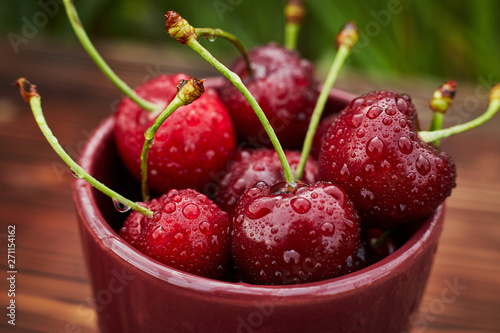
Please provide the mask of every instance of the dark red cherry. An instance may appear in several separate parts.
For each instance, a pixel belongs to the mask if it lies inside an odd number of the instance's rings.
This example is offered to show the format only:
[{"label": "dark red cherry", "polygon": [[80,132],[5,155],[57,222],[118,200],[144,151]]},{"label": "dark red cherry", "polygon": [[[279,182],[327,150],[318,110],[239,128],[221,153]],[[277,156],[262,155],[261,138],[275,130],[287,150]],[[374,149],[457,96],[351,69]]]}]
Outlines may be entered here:
[{"label": "dark red cherry", "polygon": [[325,136],[319,158],[321,180],[329,181],[344,188],[362,218],[362,224],[379,227],[389,227],[418,221],[429,215],[448,197],[455,186],[456,172],[454,162],[446,153],[420,140],[417,131],[417,114],[409,96],[399,94],[393,91],[374,91],[353,100],[340,114]]},{"label": "dark red cherry", "polygon": [[172,267],[201,276],[213,278],[222,278],[226,271],[229,260],[229,221],[227,213],[223,212],[206,196],[191,189],[178,190],[174,189],[157,199],[152,199],[145,206],[154,212],[152,219],[134,211],[129,215],[120,231],[120,235],[135,248],[154,259]]},{"label": "dark red cherry", "polygon": [[234,262],[244,281],[256,284],[291,284],[316,281],[335,277],[345,272],[347,268],[353,266],[359,242],[359,217],[345,193],[340,187],[324,182],[307,185],[302,183],[292,192],[283,181],[273,186],[261,185],[246,190],[239,202],[231,219],[232,226],[231,237],[231,250]]},{"label": "dark red cherry", "polygon": [[[239,199],[245,190],[253,186],[259,182],[263,182],[267,184],[272,184],[285,179],[282,166],[277,154],[273,149],[263,148],[254,150],[243,150],[239,152],[233,162],[228,168],[227,172],[220,181],[215,195],[214,202],[222,209],[231,215]],[[306,164],[303,180],[308,183],[313,183],[317,181],[318,168],[317,163],[310,158]],[[294,172],[300,160],[300,152],[287,150],[285,156]]]},{"label": "dark red cherry", "polygon": [[333,124],[338,115],[339,114],[333,114],[326,117],[320,121],[316,130],[311,148],[310,154],[313,158],[318,159],[322,144],[325,136],[328,130]]},{"label": "dark red cherry", "polygon": [[[151,188],[161,193],[165,193],[172,188],[190,188],[204,190],[205,185],[213,181],[212,175],[222,170],[234,155],[236,150],[236,144],[235,135],[231,119],[224,105],[219,99],[218,93],[212,89],[206,89],[202,96],[192,103],[179,108],[166,120],[158,130],[148,156],[148,183]],[[117,108],[115,115],[116,123],[114,132],[116,144],[120,155],[125,164],[135,177],[140,178],[140,157],[144,142],[144,133],[153,123],[157,115],[143,110],[129,99],[125,97]],[[186,74],[176,74],[174,75],[161,75],[145,83],[136,90],[139,95],[146,99],[166,107],[174,97],[176,93],[176,86],[181,79],[190,79]]]},{"label": "dark red cherry", "polygon": [[[249,51],[249,57],[252,65],[253,75],[249,75],[245,62],[241,57],[231,69],[240,76],[265,113],[284,148],[297,148],[301,146],[307,130],[310,118],[319,94],[313,64],[302,58],[296,53],[274,43],[271,43]],[[221,90],[221,97],[230,112],[240,139],[246,142],[250,146],[259,147],[264,146],[272,147],[269,139],[260,122],[250,105],[240,92],[228,80]]]}]

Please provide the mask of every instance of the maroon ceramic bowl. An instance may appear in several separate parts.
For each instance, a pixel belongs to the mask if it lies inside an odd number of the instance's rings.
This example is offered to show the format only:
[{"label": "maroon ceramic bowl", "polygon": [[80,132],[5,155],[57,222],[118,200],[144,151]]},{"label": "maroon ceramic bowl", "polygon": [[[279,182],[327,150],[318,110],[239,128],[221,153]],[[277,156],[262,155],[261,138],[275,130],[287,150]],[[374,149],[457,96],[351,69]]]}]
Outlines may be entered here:
[{"label": "maroon ceramic bowl", "polygon": [[[332,279],[299,285],[277,286],[260,286],[214,280],[193,275],[169,267],[145,256],[120,238],[117,232],[125,216],[114,209],[111,199],[101,194],[81,179],[76,179],[73,186],[74,198],[79,219],[83,246],[89,273],[100,328],[102,332],[245,332],[312,332],[401,332],[406,330],[411,313],[416,310],[422,297],[440,235],[444,216],[444,208],[440,207],[410,235],[403,245],[394,253],[375,264],[354,273]],[[139,201],[140,187],[122,166],[115,149],[112,132],[115,121],[111,118],[103,122],[91,137],[80,159],[81,165],[91,174],[115,190]],[[331,94],[328,105],[330,111],[340,110],[352,99],[351,94],[334,90]]]}]

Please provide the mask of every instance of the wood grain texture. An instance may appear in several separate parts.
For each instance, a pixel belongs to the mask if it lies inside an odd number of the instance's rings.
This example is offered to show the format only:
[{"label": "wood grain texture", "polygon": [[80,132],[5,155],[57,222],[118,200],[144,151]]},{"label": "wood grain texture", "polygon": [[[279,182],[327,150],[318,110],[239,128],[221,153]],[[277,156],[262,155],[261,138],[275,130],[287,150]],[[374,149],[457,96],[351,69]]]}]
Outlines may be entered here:
[{"label": "wood grain texture", "polygon": [[[119,92],[108,82],[79,47],[74,49],[51,43],[36,44],[32,41],[15,54],[9,44],[1,41],[0,51],[0,270],[6,273],[6,234],[8,225],[16,225],[16,263],[18,272],[16,290],[17,317],[15,329],[7,324],[4,313],[0,318],[0,332],[97,332],[95,318],[70,189],[71,175],[42,137],[26,104],[21,99],[16,88],[11,85],[18,77],[24,76],[38,85],[48,123],[59,140],[73,157],[77,157],[84,141],[101,120],[110,115],[120,96]],[[491,122],[478,129],[443,141],[442,148],[452,155],[458,166],[458,185],[447,202],[447,217],[429,283],[420,310],[412,319],[412,332],[500,332],[500,116],[496,116]],[[153,74],[182,71],[201,78],[216,73],[196,57],[177,56],[175,65],[167,62],[163,53],[140,46],[102,45],[98,46],[119,75],[133,86],[141,83]],[[420,111],[422,124],[427,124],[431,115],[427,111],[428,98],[441,82],[413,78],[377,79],[358,73],[342,73],[337,86],[358,94],[374,89],[392,89],[409,93]],[[457,99],[448,117],[448,125],[472,119],[486,108],[484,84],[459,82]],[[0,281],[0,297],[3,310],[7,301],[7,281],[3,277]],[[195,63],[180,62],[180,59],[196,59]],[[169,59],[176,55],[170,50]]]}]

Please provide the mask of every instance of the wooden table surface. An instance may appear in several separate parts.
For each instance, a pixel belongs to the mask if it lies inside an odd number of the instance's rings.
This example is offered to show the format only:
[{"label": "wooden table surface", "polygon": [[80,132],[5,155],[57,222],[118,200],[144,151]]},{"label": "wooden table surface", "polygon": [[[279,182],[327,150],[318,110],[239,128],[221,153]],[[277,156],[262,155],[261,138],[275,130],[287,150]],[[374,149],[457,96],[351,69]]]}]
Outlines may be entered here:
[{"label": "wooden table surface", "polygon": [[[70,155],[77,156],[90,132],[111,113],[121,95],[104,77],[78,45],[72,49],[66,45],[34,40],[21,46],[17,54],[7,42],[0,45],[0,266],[1,332],[96,332],[97,328],[70,189],[72,177],[42,136],[35,123],[27,104],[23,102],[12,83],[22,75],[38,85],[48,123]],[[458,185],[447,202],[447,215],[441,241],[420,311],[412,318],[413,332],[500,332],[500,114],[480,128],[444,141],[441,147],[452,155],[458,166]],[[111,65],[124,80],[135,87],[146,79],[163,72],[185,71],[196,77],[212,76],[215,72],[195,55],[186,52],[179,56],[182,46],[165,50],[153,47],[99,43],[99,48]],[[403,78],[382,79],[344,70],[336,86],[355,93],[392,88],[410,94],[421,113],[421,123],[428,124],[430,114],[427,110],[428,98],[441,82],[427,79]],[[448,125],[473,119],[485,109],[489,72],[475,82],[459,82],[459,91],[454,105],[448,116]],[[16,315],[15,328],[7,323],[6,310],[8,298],[7,234],[9,224],[16,227],[16,282],[15,287]]]}]

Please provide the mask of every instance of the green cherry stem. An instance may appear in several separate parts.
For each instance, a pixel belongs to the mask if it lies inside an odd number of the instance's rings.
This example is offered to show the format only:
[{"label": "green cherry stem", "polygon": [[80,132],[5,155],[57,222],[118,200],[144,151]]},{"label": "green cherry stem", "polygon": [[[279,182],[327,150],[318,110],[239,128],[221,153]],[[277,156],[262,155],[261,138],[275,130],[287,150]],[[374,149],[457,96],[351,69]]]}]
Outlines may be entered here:
[{"label": "green cherry stem", "polygon": [[358,39],[358,34],[356,26],[353,22],[347,22],[337,37],[338,50],[328,73],[314,109],[311,118],[304,142],[299,163],[297,167],[295,175],[297,179],[301,179],[304,173],[305,167],[311,148],[316,130],[321,118],[329,94],[337,78],[339,73],[347,58]]},{"label": "green cherry stem", "polygon": [[148,185],[147,174],[148,176],[147,167],[148,157],[149,151],[153,144],[153,140],[154,136],[158,129],[165,120],[176,110],[181,106],[185,104],[176,96],[175,97],[156,119],[154,123],[144,134],[145,140],[141,154],[140,158],[141,162],[141,175],[142,177],[141,186],[143,202],[149,200],[150,194]]},{"label": "green cherry stem", "polygon": [[[36,86],[31,84],[24,78],[20,78],[15,82],[20,88],[21,94],[25,100],[29,103],[36,121],[41,131],[49,143],[55,151],[70,168],[76,176],[83,179],[102,192],[114,200],[148,217],[152,217],[153,212],[137,203],[126,198],[109,188],[90,175],[68,155],[59,143],[57,138],[53,134],[47,123],[42,111],[41,102],[41,98],[36,89]],[[25,90],[28,85],[29,91]]]},{"label": "green cherry stem", "polygon": [[305,15],[305,10],[301,0],[288,0],[284,10],[285,20],[285,39],[284,43],[285,47],[291,50],[295,50],[297,46],[297,42],[298,36],[302,23],[303,19]]},{"label": "green cherry stem", "polygon": [[203,80],[197,80],[192,78],[189,80],[181,80],[177,86],[178,91],[175,97],[156,119],[153,125],[147,129],[144,135],[145,139],[142,152],[140,157],[141,161],[141,171],[142,181],[141,185],[143,201],[148,201],[150,195],[147,180],[147,163],[149,151],[153,143],[154,137],[157,131],[166,119],[176,110],[180,107],[191,103],[203,94],[204,91]]},{"label": "green cherry stem", "polygon": [[[444,84],[439,87],[433,94],[433,96],[430,102],[430,107],[433,112],[433,116],[429,127],[429,131],[434,131],[442,129],[445,114],[447,110],[451,105],[456,91],[456,81],[450,80]],[[439,139],[433,142],[437,146],[439,146]]]},{"label": "green cherry stem", "polygon": [[195,35],[195,29],[184,19],[176,12],[170,11],[165,14],[166,22],[166,29],[169,34],[182,44],[187,45],[199,54],[210,64],[214,67],[230,81],[243,95],[247,100],[260,120],[274,147],[277,153],[283,168],[285,177],[289,187],[293,190],[297,186],[290,166],[286,158],[282,147],[275,133],[266,116],[258,103],[248,89],[243,83],[240,77],[221,63],[200,44]]},{"label": "green cherry stem", "polygon": [[112,82],[121,92],[127,96],[143,109],[149,111],[155,111],[159,108],[157,105],[140,97],[134,90],[118,77],[100,55],[90,40],[82,24],[77,11],[72,0],[63,0],[63,2],[67,16],[76,35],[82,45],[89,55],[99,68]]},{"label": "green cherry stem", "polygon": [[423,131],[419,132],[420,139],[424,142],[434,142],[441,139],[448,137],[452,135],[461,133],[476,127],[484,123],[493,117],[497,113],[500,108],[500,82],[493,87],[490,91],[489,105],[487,109],[483,114],[476,118],[468,122],[454,126],[444,129],[433,131]]},{"label": "green cherry stem", "polygon": [[293,189],[297,186],[290,166],[285,156],[284,151],[272,127],[260,106],[254,97],[243,83],[238,75],[230,70],[210,54],[197,40],[193,39],[187,45],[197,52],[208,62],[232,82],[235,87],[240,91],[247,100],[256,114],[263,126],[270,139],[283,167],[286,181]]},{"label": "green cherry stem", "polygon": [[249,75],[252,75],[252,70],[250,60],[247,52],[245,47],[241,41],[234,35],[230,33],[224,31],[220,29],[204,28],[195,28],[195,35],[198,37],[205,37],[209,39],[211,38],[218,37],[222,38],[232,43],[238,50],[245,61]]}]

